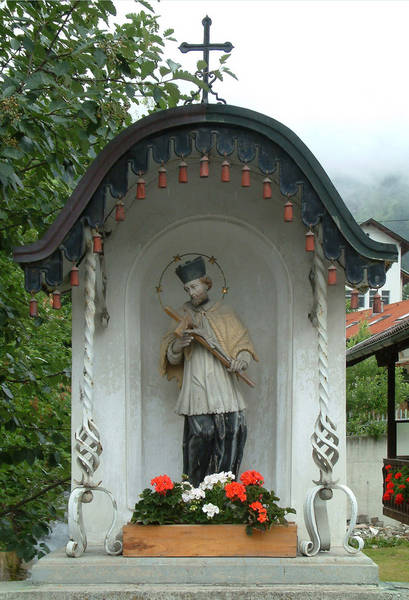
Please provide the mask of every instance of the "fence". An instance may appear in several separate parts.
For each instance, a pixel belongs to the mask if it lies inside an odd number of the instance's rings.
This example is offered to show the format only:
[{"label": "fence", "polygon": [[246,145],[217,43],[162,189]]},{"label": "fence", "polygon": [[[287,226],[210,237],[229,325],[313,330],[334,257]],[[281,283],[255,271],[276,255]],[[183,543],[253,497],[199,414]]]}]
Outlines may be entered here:
[{"label": "fence", "polygon": [[[375,411],[371,411],[365,415],[368,421],[381,422],[387,422],[387,414],[380,414]],[[395,410],[395,421],[402,421],[409,420],[409,409],[402,409],[400,408]],[[354,415],[351,411],[347,413],[347,419],[352,418]]]}]

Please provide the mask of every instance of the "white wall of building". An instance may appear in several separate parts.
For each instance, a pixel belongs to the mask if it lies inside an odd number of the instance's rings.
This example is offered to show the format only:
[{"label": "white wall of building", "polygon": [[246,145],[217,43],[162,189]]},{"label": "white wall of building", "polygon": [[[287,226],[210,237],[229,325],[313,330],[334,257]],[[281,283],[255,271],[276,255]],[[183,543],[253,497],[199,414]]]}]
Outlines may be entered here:
[{"label": "white wall of building", "polygon": [[383,486],[382,470],[383,466],[383,460],[387,455],[387,446],[386,435],[376,439],[369,437],[347,436],[347,485],[352,489],[356,496],[358,504],[358,514],[367,515],[369,519],[377,517],[386,523],[396,523],[395,520],[383,515],[383,506],[382,502]]},{"label": "white wall of building", "polygon": [[[386,274],[386,281],[384,286],[378,290],[382,296],[382,291],[389,291],[389,303],[394,303],[402,300],[401,264],[401,248],[394,238],[382,231],[372,224],[362,226],[363,231],[371,238],[378,242],[393,244],[398,248],[398,261],[392,264]],[[364,296],[364,306],[359,308],[370,308],[370,294],[369,290]]]}]

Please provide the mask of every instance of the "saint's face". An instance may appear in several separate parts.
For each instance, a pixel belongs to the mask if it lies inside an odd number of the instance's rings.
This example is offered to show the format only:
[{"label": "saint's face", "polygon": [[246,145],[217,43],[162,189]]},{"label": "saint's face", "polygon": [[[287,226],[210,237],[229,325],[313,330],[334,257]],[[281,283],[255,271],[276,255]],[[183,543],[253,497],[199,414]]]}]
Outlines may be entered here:
[{"label": "saint's face", "polygon": [[191,301],[194,306],[198,306],[204,302],[208,298],[207,291],[207,284],[203,282],[199,279],[196,279],[186,283],[184,286],[185,291],[189,294]]}]

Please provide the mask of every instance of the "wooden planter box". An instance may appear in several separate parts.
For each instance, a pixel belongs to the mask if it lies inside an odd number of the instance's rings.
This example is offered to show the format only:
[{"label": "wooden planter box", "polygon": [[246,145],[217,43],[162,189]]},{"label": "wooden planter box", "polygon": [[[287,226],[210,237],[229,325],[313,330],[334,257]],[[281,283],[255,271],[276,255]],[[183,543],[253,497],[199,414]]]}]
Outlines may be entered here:
[{"label": "wooden planter box", "polygon": [[254,530],[251,536],[246,534],[245,525],[148,525],[128,524],[123,527],[123,555],[128,557],[157,556],[181,557],[242,556],[265,557],[295,557],[297,548],[297,528],[295,524],[273,526],[269,531],[263,532]]}]

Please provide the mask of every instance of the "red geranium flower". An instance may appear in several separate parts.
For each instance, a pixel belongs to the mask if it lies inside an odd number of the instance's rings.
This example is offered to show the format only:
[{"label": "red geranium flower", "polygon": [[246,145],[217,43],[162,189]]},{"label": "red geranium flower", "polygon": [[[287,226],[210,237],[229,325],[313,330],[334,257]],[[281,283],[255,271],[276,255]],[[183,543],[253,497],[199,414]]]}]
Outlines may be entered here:
[{"label": "red geranium flower", "polygon": [[395,475],[395,479],[400,479],[402,477],[402,473],[401,472],[397,472]]},{"label": "red geranium flower", "polygon": [[258,512],[258,516],[257,519],[260,523],[262,523],[268,520],[267,514],[267,510],[266,509],[260,502],[256,501],[249,505],[249,508],[253,510]]},{"label": "red geranium flower", "polygon": [[409,477],[405,480],[408,482],[409,482]]},{"label": "red geranium flower", "polygon": [[232,482],[225,485],[225,492],[228,499],[234,500],[239,499],[242,503],[247,499],[245,487],[240,483],[236,482]]},{"label": "red geranium flower", "polygon": [[261,474],[256,471],[253,470],[249,470],[245,472],[240,476],[240,480],[245,486],[250,485],[260,485],[260,486],[264,484],[264,479],[261,475]]},{"label": "red geranium flower", "polygon": [[392,478],[392,473],[388,473],[385,479],[386,482],[390,482]]},{"label": "red geranium flower", "polygon": [[155,491],[161,495],[165,495],[167,491],[173,489],[174,485],[170,478],[166,475],[162,475],[155,478],[151,480],[151,485],[155,487]]},{"label": "red geranium flower", "polygon": [[388,490],[392,490],[393,492],[394,487],[394,483],[392,482],[388,482],[390,483],[387,483],[386,489]]},{"label": "red geranium flower", "polygon": [[387,470],[390,470],[392,467],[393,466],[389,464],[384,467],[386,471]]},{"label": "red geranium flower", "polygon": [[383,496],[383,501],[389,501],[391,498],[392,494],[389,492],[385,492]]},{"label": "red geranium flower", "polygon": [[405,484],[401,484],[397,487],[400,489],[405,489],[406,488]]},{"label": "red geranium flower", "polygon": [[396,495],[395,499],[395,503],[398,504],[403,504],[404,500],[404,498],[403,494],[400,493]]}]

